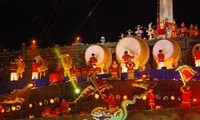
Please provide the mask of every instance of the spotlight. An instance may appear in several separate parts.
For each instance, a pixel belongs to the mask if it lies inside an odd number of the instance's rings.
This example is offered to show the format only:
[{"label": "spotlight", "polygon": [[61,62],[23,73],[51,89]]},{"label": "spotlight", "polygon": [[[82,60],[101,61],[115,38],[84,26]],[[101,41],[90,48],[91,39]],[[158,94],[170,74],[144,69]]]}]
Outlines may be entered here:
[{"label": "spotlight", "polygon": [[13,105],[11,108],[12,111],[15,111],[16,109],[15,105],[14,107]]},{"label": "spotlight", "polygon": [[123,98],[125,100],[128,98],[127,95],[124,95]]},{"label": "spotlight", "polygon": [[80,93],[80,89],[76,88],[75,91],[76,94]]},{"label": "spotlight", "polygon": [[50,103],[53,104],[55,102],[54,99],[50,99]]},{"label": "spotlight", "polygon": [[144,100],[148,99],[147,98],[147,96],[145,95],[141,98]]},{"label": "spotlight", "polygon": [[42,106],[44,104],[41,102],[39,102],[39,106]]},{"label": "spotlight", "polygon": [[29,108],[32,108],[33,106],[33,104],[31,102],[29,105]]},{"label": "spotlight", "polygon": [[172,95],[171,98],[171,100],[175,100],[175,96]]},{"label": "spotlight", "polygon": [[96,100],[97,99],[99,98],[99,94],[95,94],[94,96]]}]

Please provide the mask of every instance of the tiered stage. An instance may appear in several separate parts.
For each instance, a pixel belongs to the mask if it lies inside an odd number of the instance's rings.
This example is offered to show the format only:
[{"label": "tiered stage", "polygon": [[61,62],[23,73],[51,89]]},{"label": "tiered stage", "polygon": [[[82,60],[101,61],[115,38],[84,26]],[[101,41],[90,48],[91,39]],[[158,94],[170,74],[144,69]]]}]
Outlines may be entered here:
[{"label": "tiered stage", "polygon": [[[4,114],[8,119],[25,118],[32,114],[36,117],[41,117],[41,113],[45,106],[50,106],[53,108],[60,104],[60,99],[64,98],[70,101],[72,101],[78,97],[78,95],[74,93],[74,89],[72,83],[70,82],[54,83],[56,84],[41,86],[47,83],[47,79],[41,79],[39,80],[35,80],[35,82],[38,87],[31,89],[20,89],[10,94],[3,94],[0,96],[0,100],[3,101],[7,98],[14,98],[18,97],[26,99],[23,104],[2,104],[6,107],[6,111]],[[182,84],[181,80],[164,80],[146,80],[142,83],[155,83],[157,84],[154,90],[156,97],[156,104],[164,108],[169,109],[168,113],[172,109],[178,109],[180,102],[181,95],[179,89]],[[119,95],[121,98],[116,100],[118,106],[120,106],[122,101],[123,96],[127,96],[131,100],[133,95],[143,92],[143,89],[133,87],[132,84],[136,81],[132,80],[106,80],[109,84],[113,86],[112,92],[115,96]],[[71,109],[70,113],[71,115],[78,114],[82,111],[87,111],[89,114],[95,107],[102,106],[107,107],[107,103],[100,98],[96,100],[93,95],[82,99],[77,102],[70,105]],[[131,118],[138,117],[138,114],[145,114],[147,118],[146,113],[142,113],[150,108],[146,107],[148,106],[147,101],[138,99],[137,103],[135,105],[131,105],[127,108],[131,114]],[[192,87],[193,95],[192,99],[196,99],[197,101],[192,103],[192,107],[200,106],[200,97],[199,93],[200,89],[200,81],[192,81],[189,83]],[[89,81],[85,82],[80,82],[76,84],[82,90],[87,86],[93,84]],[[17,82],[12,82],[12,86],[22,85],[29,82],[27,81],[21,81]],[[50,99],[56,100],[54,104],[47,103],[40,106],[38,102],[50,101]],[[13,106],[21,105],[19,110],[12,111],[11,108]],[[137,109],[137,114],[133,114],[131,113]],[[29,103],[33,104],[32,108],[29,107]],[[174,96],[174,99],[172,101],[171,96]],[[164,111],[166,110],[161,110]]]}]

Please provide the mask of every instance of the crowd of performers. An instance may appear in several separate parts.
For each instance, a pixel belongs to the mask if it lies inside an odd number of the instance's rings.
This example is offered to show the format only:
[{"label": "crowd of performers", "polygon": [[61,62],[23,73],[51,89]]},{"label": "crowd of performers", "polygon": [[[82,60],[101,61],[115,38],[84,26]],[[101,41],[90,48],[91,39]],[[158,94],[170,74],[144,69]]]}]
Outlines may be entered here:
[{"label": "crowd of performers", "polygon": [[[197,25],[195,25],[191,24],[189,29],[186,27],[184,22],[182,22],[180,27],[177,27],[175,19],[172,23],[168,23],[166,19],[158,19],[157,23],[157,27],[155,30],[150,22],[149,27],[147,31],[148,35],[147,39],[152,40],[150,39],[155,39],[155,36],[157,39],[170,38],[175,38],[188,36],[191,37],[199,37],[199,30]],[[101,70],[100,68],[96,67],[97,62],[98,64],[98,59],[96,58],[94,53],[92,53],[90,58],[89,59],[88,64],[88,68],[83,68],[80,70],[75,67],[71,67],[74,68],[70,70],[71,76],[76,78],[81,77],[88,77],[94,76],[102,71]],[[59,114],[66,115],[69,113],[68,108],[69,103],[65,100],[63,100],[58,108],[53,109],[46,107],[42,113],[43,118],[44,117],[49,116],[54,116]],[[124,51],[124,55],[122,57],[124,63],[127,70],[127,79],[132,80],[130,79],[135,79],[134,73],[135,71],[134,66],[135,68],[135,64],[132,60],[136,57],[133,55],[129,55],[128,51]],[[181,94],[182,98],[181,100],[182,100],[180,107],[190,107],[191,105],[191,101],[192,93],[191,86],[184,84],[184,85],[180,87]],[[113,60],[108,70],[110,77],[111,80],[120,80],[121,77],[122,67],[118,62],[117,60]],[[20,61],[14,60],[11,61],[10,66],[10,81],[17,81],[21,76],[17,72],[18,66],[19,68],[19,64],[18,62],[24,63],[23,59],[19,58]],[[61,81],[65,76],[66,78],[65,70],[62,65],[58,62],[58,64],[55,70],[55,73],[51,73],[49,77],[56,78],[56,81],[53,79],[49,82],[56,82]],[[104,101],[108,103],[109,108],[111,109],[116,107],[116,103],[115,98],[113,94],[109,92],[110,93],[100,95]],[[156,107],[156,100],[155,102],[156,97],[153,88],[151,88],[146,95],[150,109],[155,109]],[[31,79],[39,79],[39,72],[38,67],[40,66],[36,61],[34,58],[31,65],[31,68],[32,72]],[[158,60],[158,69],[162,69],[164,67],[165,55],[162,49],[160,49],[158,55],[157,54]],[[193,54],[195,62],[195,67],[200,67],[200,49],[198,45],[195,49]],[[141,30],[141,26],[137,26],[137,31],[136,29],[135,34],[139,37],[143,37],[143,35],[141,35],[145,32]],[[130,33],[132,31],[129,31],[129,35]]]},{"label": "crowd of performers", "polygon": [[[80,71],[74,67],[73,68],[70,72],[71,72],[72,77],[75,76],[76,78],[81,77],[77,75],[80,75],[89,77],[93,77],[97,75],[100,71],[96,65],[98,63],[98,59],[96,58],[94,53],[92,53],[91,56],[88,61],[88,68],[85,68]],[[60,115],[64,115],[64,116],[69,114],[69,103],[67,100],[63,99],[60,105],[56,108],[52,109],[52,108],[47,106],[43,111],[41,114],[42,117],[51,117]],[[133,61],[135,57],[134,55],[129,55],[128,51],[124,51],[124,55],[122,56],[123,62],[124,62],[127,69],[127,79],[131,80],[135,79],[134,73],[135,71],[134,69],[135,65]],[[184,84],[184,85],[180,87],[181,96],[182,96],[180,107],[191,107],[191,101],[192,93],[191,86]],[[120,80],[122,68],[120,64],[116,61],[118,60],[113,60],[112,63],[109,68],[110,78],[112,80]],[[102,93],[101,96],[102,100],[104,100],[108,105],[108,109],[112,109],[117,107],[117,104],[115,96],[110,92],[106,93]],[[150,109],[156,109],[156,98],[153,87],[152,89],[151,87],[146,95],[148,101],[148,105]],[[57,78],[57,80],[51,82],[59,82],[63,79],[64,75],[64,69],[60,63],[58,63],[58,65],[55,70],[55,73],[51,74],[50,73],[50,77],[52,74],[54,78]],[[39,78],[38,71],[38,65],[35,59],[32,62],[32,74],[31,79],[37,79]],[[17,80],[16,71],[17,65],[14,59],[11,63],[10,69],[11,73],[11,81],[16,80]],[[165,67],[163,63],[165,58],[165,56],[161,49],[160,51],[159,49],[158,57],[159,63],[158,62],[159,69],[162,69],[162,67]],[[199,67],[200,57],[200,50],[198,46],[195,48],[194,55],[196,67]],[[88,114],[83,111],[84,112],[80,114]],[[78,73],[83,72],[80,74]]]},{"label": "crowd of performers", "polygon": [[199,37],[200,35],[200,31],[197,24],[191,23],[188,28],[188,26],[186,26],[185,22],[181,22],[180,26],[179,24],[178,26],[175,19],[174,18],[172,22],[169,22],[167,18],[161,18],[157,19],[156,25],[153,26],[153,22],[149,23],[147,28],[139,25],[138,24],[135,31],[130,31],[135,35],[144,39],[153,40],[153,39],[157,39],[174,38],[172,39],[187,37]]}]

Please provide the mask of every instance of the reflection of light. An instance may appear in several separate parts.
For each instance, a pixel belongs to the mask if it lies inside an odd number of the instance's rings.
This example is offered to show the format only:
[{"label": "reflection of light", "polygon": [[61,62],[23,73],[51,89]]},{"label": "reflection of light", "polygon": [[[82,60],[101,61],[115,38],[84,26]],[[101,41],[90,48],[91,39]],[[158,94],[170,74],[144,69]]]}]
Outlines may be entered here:
[{"label": "reflection of light", "polygon": [[116,99],[119,100],[121,99],[121,97],[118,93],[118,95],[116,95]]},{"label": "reflection of light", "polygon": [[148,99],[147,98],[147,96],[145,95],[141,98],[144,100]]},{"label": "reflection of light", "polygon": [[27,84],[27,88],[32,88],[36,85],[32,82],[31,82]]},{"label": "reflection of light", "polygon": [[180,95],[178,98],[178,101],[181,101]]},{"label": "reflection of light", "polygon": [[50,103],[53,104],[54,103],[54,99],[50,99]]},{"label": "reflection of light", "polygon": [[142,78],[145,79],[147,78],[147,74],[142,74]]},{"label": "reflection of light", "polygon": [[17,104],[16,109],[18,112],[21,108],[21,106],[19,105],[18,106]]},{"label": "reflection of light", "polygon": [[48,100],[44,100],[44,105],[47,105],[48,104]]},{"label": "reflection of light", "polygon": [[5,111],[7,112],[10,112],[10,108],[8,107],[7,106]]},{"label": "reflection of light", "polygon": [[38,106],[38,103],[36,102],[34,102],[34,106]]},{"label": "reflection of light", "polygon": [[163,100],[168,100],[168,96],[165,96],[164,95]]},{"label": "reflection of light", "polygon": [[156,109],[159,109],[163,107],[159,105],[156,105]]},{"label": "reflection of light", "polygon": [[171,98],[171,100],[175,100],[175,96],[172,95]]},{"label": "reflection of light", "polygon": [[99,98],[99,94],[95,94],[94,98],[95,96],[95,99],[97,99]]},{"label": "reflection of light", "polygon": [[197,102],[197,99],[195,98],[194,97],[192,101],[194,102]]},{"label": "reflection of light", "polygon": [[123,98],[125,100],[128,98],[127,95],[124,95]]},{"label": "reflection of light", "polygon": [[6,111],[3,109],[2,108],[1,113],[4,113]]},{"label": "reflection of light", "polygon": [[59,98],[57,97],[55,97],[54,100],[55,102],[59,102]]},{"label": "reflection of light", "polygon": [[156,99],[161,99],[161,95],[160,94],[156,94]]},{"label": "reflection of light", "polygon": [[33,106],[34,105],[30,103],[29,106],[29,108],[32,108]]}]

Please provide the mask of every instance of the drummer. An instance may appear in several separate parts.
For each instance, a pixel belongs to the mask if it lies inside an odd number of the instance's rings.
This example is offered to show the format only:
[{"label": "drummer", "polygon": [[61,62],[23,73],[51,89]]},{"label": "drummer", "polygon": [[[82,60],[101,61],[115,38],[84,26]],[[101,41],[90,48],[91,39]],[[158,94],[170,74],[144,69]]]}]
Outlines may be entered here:
[{"label": "drummer", "polygon": [[96,68],[96,63],[98,62],[97,58],[96,58],[94,53],[92,53],[90,58],[89,59],[89,63],[90,67]]},{"label": "drummer", "polygon": [[128,55],[128,51],[125,51],[123,57],[122,55],[122,59],[123,59],[125,64],[129,63],[130,62],[131,62],[134,57],[135,56],[133,56],[129,54]]},{"label": "drummer", "polygon": [[200,47],[198,46],[196,46],[194,51],[193,55],[195,62],[195,67],[200,67]]},{"label": "drummer", "polygon": [[163,69],[161,68],[165,67],[164,61],[165,57],[165,56],[162,49],[160,49],[158,55],[157,53],[158,61],[158,69]]}]

